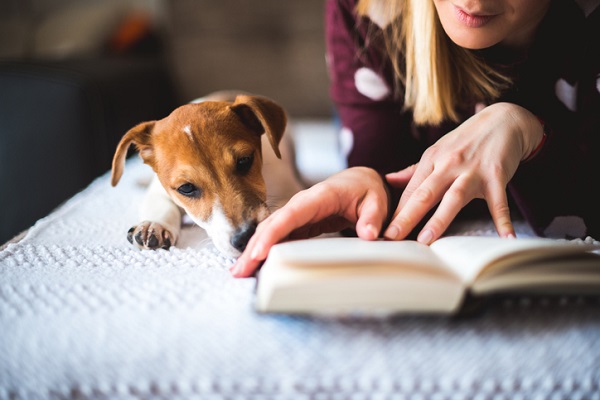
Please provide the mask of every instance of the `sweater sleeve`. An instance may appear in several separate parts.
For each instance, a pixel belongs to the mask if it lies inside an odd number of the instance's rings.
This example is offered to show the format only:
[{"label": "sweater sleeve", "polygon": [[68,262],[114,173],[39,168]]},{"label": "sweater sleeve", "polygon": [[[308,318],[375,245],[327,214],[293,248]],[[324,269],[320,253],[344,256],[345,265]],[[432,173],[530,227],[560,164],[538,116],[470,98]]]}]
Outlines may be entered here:
[{"label": "sweater sleeve", "polygon": [[330,80],[330,94],[340,121],[340,138],[349,166],[369,166],[382,173],[396,171],[417,162],[424,149],[411,134],[411,114],[403,111],[401,96],[395,95],[393,80],[390,66],[386,64],[382,46],[377,42],[379,27],[366,18],[358,18],[355,11],[355,0],[326,0],[325,25],[327,57]]}]

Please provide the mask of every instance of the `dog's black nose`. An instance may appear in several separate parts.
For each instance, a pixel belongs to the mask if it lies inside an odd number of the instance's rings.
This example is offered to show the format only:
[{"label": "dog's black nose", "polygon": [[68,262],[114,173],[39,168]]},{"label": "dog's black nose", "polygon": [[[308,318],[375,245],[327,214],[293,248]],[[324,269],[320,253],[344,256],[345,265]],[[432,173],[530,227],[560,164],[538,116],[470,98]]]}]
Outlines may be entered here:
[{"label": "dog's black nose", "polygon": [[233,247],[241,252],[243,252],[247,245],[250,239],[256,230],[257,224],[254,222],[240,229],[238,229],[232,237],[230,241]]}]

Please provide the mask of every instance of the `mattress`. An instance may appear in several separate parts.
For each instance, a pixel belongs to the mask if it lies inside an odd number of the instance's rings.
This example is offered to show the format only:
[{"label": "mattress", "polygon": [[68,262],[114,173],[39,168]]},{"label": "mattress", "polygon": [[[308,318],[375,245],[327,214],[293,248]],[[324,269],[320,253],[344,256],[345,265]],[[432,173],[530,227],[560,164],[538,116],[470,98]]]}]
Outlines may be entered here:
[{"label": "mattress", "polygon": [[[498,299],[471,313],[455,317],[429,316],[300,316],[259,314],[253,309],[255,278],[233,279],[227,269],[235,260],[220,255],[200,227],[185,225],[178,245],[169,250],[138,251],[126,241],[126,231],[137,222],[137,207],[153,172],[136,157],[129,159],[121,183],[113,189],[108,172],[27,231],[25,237],[0,251],[0,399],[190,399],[301,399],[392,398],[407,399],[596,399],[600,398],[600,297],[509,297]],[[476,220],[455,227],[455,234],[495,235],[491,221]],[[318,180],[344,166],[336,161],[320,169],[301,171],[307,181]],[[306,151],[317,128],[331,129],[308,124],[296,148]],[[524,222],[516,224],[519,236],[534,235]],[[336,142],[329,135],[329,146]]]}]

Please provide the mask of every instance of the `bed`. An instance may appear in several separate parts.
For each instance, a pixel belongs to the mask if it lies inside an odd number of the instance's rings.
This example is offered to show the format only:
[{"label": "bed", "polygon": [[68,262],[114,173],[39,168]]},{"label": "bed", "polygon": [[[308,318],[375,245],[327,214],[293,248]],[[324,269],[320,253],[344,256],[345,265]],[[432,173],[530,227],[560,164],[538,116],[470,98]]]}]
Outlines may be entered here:
[{"label": "bed", "polygon": [[[471,313],[457,317],[412,316],[380,317],[348,316],[298,316],[258,314],[253,307],[256,278],[234,279],[227,269],[234,261],[219,255],[200,227],[185,226],[178,246],[167,251],[138,251],[129,245],[124,234],[137,220],[136,203],[140,200],[152,171],[135,157],[129,160],[121,184],[112,189],[107,173],[28,230],[24,236],[0,250],[0,399],[367,399],[600,399],[600,297],[507,297],[498,299]],[[297,144],[299,162],[313,167],[301,167],[307,181],[318,180],[341,165],[336,161],[319,169],[305,152],[317,136],[331,145],[331,136],[317,134],[324,126],[309,121],[302,127]],[[457,234],[495,235],[490,221],[473,221],[458,228]],[[520,236],[534,235],[525,223],[516,224]]]}]

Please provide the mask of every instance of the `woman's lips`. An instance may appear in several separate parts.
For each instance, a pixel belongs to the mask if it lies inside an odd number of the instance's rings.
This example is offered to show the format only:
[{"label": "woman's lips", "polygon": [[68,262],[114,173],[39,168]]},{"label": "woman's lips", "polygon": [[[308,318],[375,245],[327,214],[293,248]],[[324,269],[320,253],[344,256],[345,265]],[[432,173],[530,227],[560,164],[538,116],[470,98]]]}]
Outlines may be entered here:
[{"label": "woman's lips", "polygon": [[462,9],[455,6],[455,10],[458,20],[463,24],[468,27],[473,28],[478,28],[483,26],[490,22],[496,15],[476,15],[470,14]]}]

